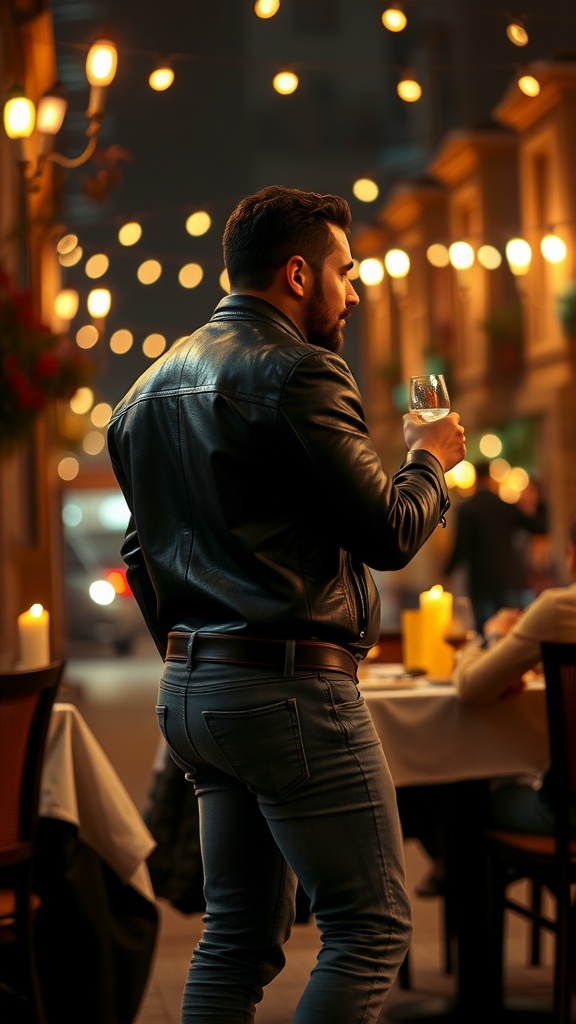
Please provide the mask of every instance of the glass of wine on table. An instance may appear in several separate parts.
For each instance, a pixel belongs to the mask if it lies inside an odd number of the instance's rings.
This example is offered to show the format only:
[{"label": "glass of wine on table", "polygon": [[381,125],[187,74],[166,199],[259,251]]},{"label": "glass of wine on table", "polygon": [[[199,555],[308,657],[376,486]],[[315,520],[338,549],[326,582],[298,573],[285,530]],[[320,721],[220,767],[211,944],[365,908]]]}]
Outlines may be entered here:
[{"label": "glass of wine on table", "polygon": [[475,636],[475,621],[471,601],[469,597],[465,596],[455,596],[452,601],[452,616],[443,637],[444,641],[457,651],[464,647],[467,642]]}]

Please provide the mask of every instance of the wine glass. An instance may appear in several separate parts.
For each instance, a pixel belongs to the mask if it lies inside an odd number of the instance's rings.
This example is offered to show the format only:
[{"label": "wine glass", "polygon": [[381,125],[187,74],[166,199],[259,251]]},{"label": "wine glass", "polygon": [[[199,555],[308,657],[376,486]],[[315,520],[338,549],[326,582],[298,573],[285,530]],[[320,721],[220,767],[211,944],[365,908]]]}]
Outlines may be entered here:
[{"label": "wine glass", "polygon": [[409,402],[410,411],[416,413],[420,420],[427,422],[439,419],[447,415],[450,410],[450,400],[445,380],[443,374],[430,374],[410,377]]},{"label": "wine glass", "polygon": [[447,643],[456,651],[460,650],[474,634],[475,630],[475,622],[473,610],[470,598],[466,596],[458,596],[453,598],[452,605],[452,616],[445,633],[442,639]]}]

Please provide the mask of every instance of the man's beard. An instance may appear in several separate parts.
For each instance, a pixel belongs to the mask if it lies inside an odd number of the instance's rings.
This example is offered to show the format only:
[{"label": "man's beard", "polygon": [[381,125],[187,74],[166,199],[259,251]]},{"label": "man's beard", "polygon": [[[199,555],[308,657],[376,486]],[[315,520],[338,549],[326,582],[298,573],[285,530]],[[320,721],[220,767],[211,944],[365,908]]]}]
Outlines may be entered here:
[{"label": "man's beard", "polygon": [[343,327],[340,321],[348,318],[349,310],[343,310],[336,321],[331,323],[321,283],[316,276],[307,328],[307,338],[308,342],[333,352],[338,353],[342,350],[344,343]]}]

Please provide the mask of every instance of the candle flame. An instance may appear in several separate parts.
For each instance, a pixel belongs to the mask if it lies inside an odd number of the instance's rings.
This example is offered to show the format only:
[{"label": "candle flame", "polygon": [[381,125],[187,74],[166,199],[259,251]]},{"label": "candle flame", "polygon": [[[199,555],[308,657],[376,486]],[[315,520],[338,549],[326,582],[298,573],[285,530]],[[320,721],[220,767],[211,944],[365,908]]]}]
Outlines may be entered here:
[{"label": "candle flame", "polygon": [[34,603],[30,608],[30,613],[32,617],[36,618],[40,618],[44,610],[43,605],[39,603]]},{"label": "candle flame", "polygon": [[442,585],[435,585],[431,587],[429,594],[431,598],[437,599],[444,593]]}]

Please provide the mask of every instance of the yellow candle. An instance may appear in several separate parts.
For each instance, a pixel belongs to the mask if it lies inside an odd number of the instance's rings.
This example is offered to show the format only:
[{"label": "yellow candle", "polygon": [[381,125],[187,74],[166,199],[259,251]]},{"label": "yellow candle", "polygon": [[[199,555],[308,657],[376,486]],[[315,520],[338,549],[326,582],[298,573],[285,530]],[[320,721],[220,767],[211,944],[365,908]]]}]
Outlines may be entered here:
[{"label": "yellow candle", "polygon": [[447,679],[451,676],[453,665],[453,650],[444,640],[452,615],[452,595],[444,590],[439,584],[420,594],[421,632],[422,653],[426,674],[431,678]]},{"label": "yellow candle", "polygon": [[405,609],[401,612],[402,658],[404,667],[407,672],[419,671],[425,673],[425,666],[421,646],[422,615],[420,609]]},{"label": "yellow candle", "polygon": [[47,666],[50,662],[49,631],[49,614],[41,604],[33,604],[30,609],[18,616],[18,626],[20,657],[20,668],[31,669]]}]

